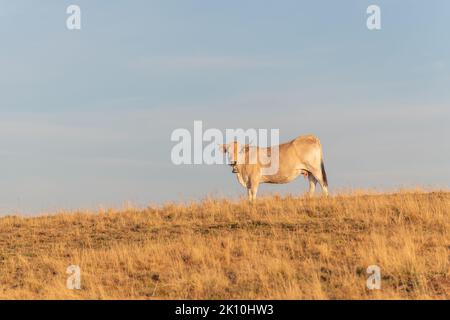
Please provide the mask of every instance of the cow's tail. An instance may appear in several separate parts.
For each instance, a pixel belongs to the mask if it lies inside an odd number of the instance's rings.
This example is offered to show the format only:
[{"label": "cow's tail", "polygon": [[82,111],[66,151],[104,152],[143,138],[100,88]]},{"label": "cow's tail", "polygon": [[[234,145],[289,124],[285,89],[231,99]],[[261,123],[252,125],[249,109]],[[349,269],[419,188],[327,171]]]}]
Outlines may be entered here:
[{"label": "cow's tail", "polygon": [[326,173],[323,160],[322,158],[321,163],[321,170],[324,186],[328,186],[328,182]]}]

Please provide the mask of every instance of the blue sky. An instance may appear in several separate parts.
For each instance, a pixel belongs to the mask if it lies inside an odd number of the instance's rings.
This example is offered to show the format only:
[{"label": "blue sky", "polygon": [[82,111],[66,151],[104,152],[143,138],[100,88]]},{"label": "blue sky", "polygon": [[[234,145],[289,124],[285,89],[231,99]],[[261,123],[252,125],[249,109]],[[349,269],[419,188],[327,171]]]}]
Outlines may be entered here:
[{"label": "blue sky", "polygon": [[[192,129],[194,120],[203,120],[205,128],[279,128],[282,142],[306,133],[316,133],[322,140],[331,190],[358,188],[388,189],[413,186],[448,187],[450,150],[448,141],[450,117],[450,3],[446,1],[221,1],[56,1],[0,1],[0,151],[3,173],[0,182],[0,214],[45,212],[59,209],[116,207],[128,200],[138,205],[196,199],[209,195],[236,196],[244,192],[226,166],[173,166],[170,159],[170,133],[177,128]],[[66,7],[77,3],[82,9],[82,31],[66,30]],[[382,31],[369,31],[366,27],[366,9],[371,3],[381,6]],[[285,186],[262,186],[261,192],[303,193],[308,186],[302,178]]]}]

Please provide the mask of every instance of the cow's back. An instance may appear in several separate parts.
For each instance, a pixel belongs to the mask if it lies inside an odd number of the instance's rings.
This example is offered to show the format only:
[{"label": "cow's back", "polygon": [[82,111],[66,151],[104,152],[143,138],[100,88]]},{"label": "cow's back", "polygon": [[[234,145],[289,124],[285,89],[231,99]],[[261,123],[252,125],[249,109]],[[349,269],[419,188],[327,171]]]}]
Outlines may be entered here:
[{"label": "cow's back", "polygon": [[321,144],[319,138],[314,135],[303,135],[305,136],[300,136],[295,139],[291,141],[292,145],[292,152],[295,152],[297,158],[299,162],[306,163],[311,163],[315,162],[321,158]]},{"label": "cow's back", "polygon": [[303,135],[305,136],[300,136],[287,143],[280,145],[280,155],[284,155],[280,159],[281,162],[285,158],[288,160],[296,159],[294,160],[302,162],[306,156],[307,159],[310,153],[314,153],[321,148],[320,139],[313,135]]},{"label": "cow's back", "polygon": [[306,135],[304,136],[300,136],[289,142],[279,145],[279,170],[277,175],[284,176],[291,176],[296,174],[299,170],[304,169],[308,170],[310,164],[316,162],[318,156],[320,157],[321,148],[320,141],[315,135]]}]

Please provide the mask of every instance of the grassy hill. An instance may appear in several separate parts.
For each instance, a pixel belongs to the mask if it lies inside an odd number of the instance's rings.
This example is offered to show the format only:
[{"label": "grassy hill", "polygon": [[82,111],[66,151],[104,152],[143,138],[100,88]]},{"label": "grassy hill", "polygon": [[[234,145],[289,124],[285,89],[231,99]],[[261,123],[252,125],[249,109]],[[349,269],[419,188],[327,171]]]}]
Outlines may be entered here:
[{"label": "grassy hill", "polygon": [[[190,204],[168,204],[161,208],[131,209],[119,211],[58,213],[53,215],[27,218],[11,216],[0,218],[0,299],[165,299],[170,298],[211,299],[262,298],[287,299],[385,299],[450,298],[450,192],[400,192],[392,194],[341,194],[326,199],[320,198],[272,197],[260,198],[252,208],[245,202],[212,199]],[[66,289],[66,267],[77,264],[81,269],[81,290]],[[368,290],[366,286],[368,265],[378,265],[381,269],[381,290]]]}]

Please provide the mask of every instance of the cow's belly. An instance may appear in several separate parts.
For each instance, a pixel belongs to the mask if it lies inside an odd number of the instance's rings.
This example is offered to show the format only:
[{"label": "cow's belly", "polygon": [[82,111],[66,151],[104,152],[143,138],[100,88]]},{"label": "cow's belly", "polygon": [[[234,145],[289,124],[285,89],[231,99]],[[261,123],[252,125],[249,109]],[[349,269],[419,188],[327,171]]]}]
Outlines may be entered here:
[{"label": "cow's belly", "polygon": [[297,176],[290,176],[288,177],[271,177],[268,179],[267,179],[266,183],[281,184],[289,183],[297,178]]},{"label": "cow's belly", "polygon": [[264,182],[268,183],[281,184],[288,183],[294,180],[301,174],[301,170],[294,170],[296,171],[288,172],[283,172],[275,175],[267,176],[264,177]]}]

